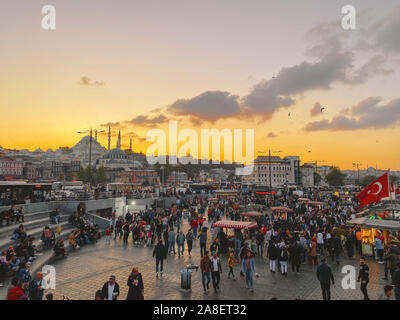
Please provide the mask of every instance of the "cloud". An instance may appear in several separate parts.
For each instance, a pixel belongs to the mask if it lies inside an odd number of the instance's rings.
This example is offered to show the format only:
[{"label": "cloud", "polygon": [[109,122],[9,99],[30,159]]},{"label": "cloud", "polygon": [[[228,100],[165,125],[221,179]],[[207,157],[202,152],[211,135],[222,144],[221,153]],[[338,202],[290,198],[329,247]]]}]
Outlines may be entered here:
[{"label": "cloud", "polygon": [[88,77],[86,76],[84,76],[80,78],[80,84],[86,86],[104,86],[105,84],[105,82],[103,81],[94,81]]},{"label": "cloud", "polygon": [[271,132],[267,135],[267,138],[276,138],[277,136],[275,133]]},{"label": "cloud", "polygon": [[312,117],[313,117],[317,116],[321,114],[321,110],[322,106],[319,102],[316,102],[313,107],[310,111],[311,118]]},{"label": "cloud", "polygon": [[381,128],[385,128],[396,125],[400,122],[400,98],[391,101],[385,105],[380,105],[383,99],[379,97],[371,97],[362,101],[357,105],[348,110],[349,115],[339,115],[335,117],[330,121],[325,119],[320,121],[312,122],[308,123],[304,129],[307,131],[320,131],[324,130],[335,131],[340,131],[364,129],[368,129],[373,128],[377,129]]},{"label": "cloud", "polygon": [[206,91],[199,95],[189,99],[181,99],[177,100],[169,106],[168,106],[166,111],[174,115],[183,116],[189,116],[203,120],[213,122],[221,118],[226,118],[238,115],[240,113],[241,109],[238,99],[239,97],[228,92],[224,91]]},{"label": "cloud", "polygon": [[160,114],[154,116],[148,115],[140,115],[128,121],[125,121],[124,123],[141,126],[152,126],[161,124],[168,121],[169,119],[164,115],[160,113]]},{"label": "cloud", "polygon": [[400,29],[400,5],[391,10],[387,15],[375,23],[370,26],[365,33],[365,44],[370,48],[379,50],[383,52],[400,53],[400,43],[399,39]]},{"label": "cloud", "polygon": [[107,122],[109,123],[100,124],[101,127],[109,128],[108,127],[114,128],[118,128],[123,126],[121,122]]}]

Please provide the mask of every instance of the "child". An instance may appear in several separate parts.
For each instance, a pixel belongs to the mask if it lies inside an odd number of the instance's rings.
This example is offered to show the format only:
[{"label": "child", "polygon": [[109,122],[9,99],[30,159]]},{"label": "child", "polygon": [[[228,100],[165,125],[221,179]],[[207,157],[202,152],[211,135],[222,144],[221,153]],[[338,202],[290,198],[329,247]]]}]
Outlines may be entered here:
[{"label": "child", "polygon": [[149,230],[147,234],[147,246],[151,246],[152,240],[153,235],[151,231]]},{"label": "child", "polygon": [[109,228],[108,226],[105,232],[106,238],[106,244],[110,244],[111,232],[110,226]]},{"label": "child", "polygon": [[229,270],[228,277],[229,279],[231,274],[233,278],[234,280],[235,278],[235,274],[234,276],[233,270],[234,264],[240,262],[234,257],[234,253],[232,252],[231,252],[229,257],[228,260],[228,264]]}]

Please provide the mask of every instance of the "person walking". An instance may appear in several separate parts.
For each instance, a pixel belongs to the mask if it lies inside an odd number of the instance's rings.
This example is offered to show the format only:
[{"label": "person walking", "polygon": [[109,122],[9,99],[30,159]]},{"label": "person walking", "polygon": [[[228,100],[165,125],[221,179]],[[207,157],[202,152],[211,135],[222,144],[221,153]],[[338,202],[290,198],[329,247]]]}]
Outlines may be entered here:
[{"label": "person walking", "polygon": [[168,234],[169,249],[168,253],[170,254],[172,250],[175,256],[176,253],[175,250],[175,238],[176,236],[173,228],[171,228]]},{"label": "person walking", "polygon": [[297,272],[297,274],[299,274],[301,262],[301,249],[299,244],[295,241],[294,241],[289,249],[290,258],[289,259],[291,263],[292,269],[292,273]]},{"label": "person walking", "polygon": [[397,268],[393,274],[392,279],[392,283],[394,287],[395,298],[396,300],[400,300],[400,262],[397,263]]},{"label": "person walking", "polygon": [[163,262],[166,258],[167,252],[166,254],[166,249],[161,240],[159,240],[153,251],[153,259],[155,256],[156,260],[156,277],[160,276],[159,275],[159,270],[161,275],[163,274]]},{"label": "person walking", "polygon": [[360,264],[359,273],[357,281],[362,283],[361,284],[360,289],[364,296],[364,299],[362,300],[370,300],[368,294],[367,288],[369,281],[369,268],[367,264],[365,263],[365,259],[366,258],[362,257],[360,259]]},{"label": "person walking", "polygon": [[236,259],[233,252],[231,252],[229,257],[228,260],[228,266],[229,270],[228,277],[229,279],[232,274],[232,276],[235,281],[235,276],[233,270],[233,268],[235,263],[239,263],[239,260]]},{"label": "person walking", "polygon": [[288,251],[285,243],[280,249],[279,260],[280,262],[281,272],[283,276],[287,276],[288,262]]},{"label": "person walking", "polygon": [[[202,283],[204,291],[204,294],[206,294],[208,289],[209,289],[209,284],[211,280],[211,263],[209,255],[209,251],[205,251],[205,253],[203,257],[201,258],[200,263],[200,267],[202,275]],[[207,283],[206,281],[207,278]]]},{"label": "person walking", "polygon": [[105,282],[102,288],[102,295],[104,300],[117,300],[117,298],[119,295],[120,294],[119,285],[116,281],[116,277],[113,275],[112,274],[109,278],[109,281]]},{"label": "person walking", "polygon": [[316,272],[318,280],[320,281],[320,283],[322,291],[323,300],[330,300],[331,298],[330,288],[330,284],[334,285],[334,277],[331,268],[327,265],[326,261],[327,262],[326,258],[323,258],[321,262],[322,262],[320,266],[317,268],[317,272]]},{"label": "person walking", "polygon": [[204,253],[205,255],[206,249],[207,237],[207,233],[203,230],[201,230],[198,237],[200,241],[200,246],[201,256],[203,257]]},{"label": "person walking", "polygon": [[217,292],[218,289],[219,291],[220,275],[222,271],[221,265],[220,258],[218,257],[216,252],[212,252],[213,256],[211,259],[211,269],[212,273],[211,273],[213,284],[214,291]]},{"label": "person walking", "polygon": [[184,250],[184,246],[186,238],[182,231],[182,229],[177,236],[176,240],[178,248],[178,257],[179,259],[181,255],[181,253],[183,257]]},{"label": "person walking", "polygon": [[255,268],[253,255],[252,254],[249,250],[247,253],[247,257],[246,258],[242,260],[242,270],[244,270],[245,274],[246,288],[251,290],[249,291],[253,292],[254,291],[253,284],[253,276]]},{"label": "person walking", "polygon": [[383,259],[384,253],[384,249],[382,241],[380,238],[376,237],[374,243],[375,248],[377,253],[378,261],[378,263],[382,264],[384,263]]},{"label": "person walking", "polygon": [[276,272],[277,262],[277,261],[279,254],[279,249],[274,242],[275,241],[271,241],[270,245],[268,247],[267,254],[267,258],[269,258],[270,266],[270,271],[274,273]]},{"label": "person walking", "polygon": [[105,244],[108,245],[110,244],[111,235],[111,231],[110,227],[107,227],[107,228],[105,232],[106,239],[105,240]]},{"label": "person walking", "polygon": [[126,300],[144,300],[144,287],[141,273],[140,273],[136,267],[134,267],[128,279],[127,284],[129,288]]},{"label": "person walking", "polygon": [[192,233],[191,229],[189,229],[186,235],[186,241],[188,249],[188,253],[189,257],[191,256],[191,252],[193,245],[194,234]]},{"label": "person walking", "polygon": [[123,242],[124,244],[128,244],[128,240],[130,232],[130,226],[128,221],[126,222],[125,222],[122,228],[123,232]]}]

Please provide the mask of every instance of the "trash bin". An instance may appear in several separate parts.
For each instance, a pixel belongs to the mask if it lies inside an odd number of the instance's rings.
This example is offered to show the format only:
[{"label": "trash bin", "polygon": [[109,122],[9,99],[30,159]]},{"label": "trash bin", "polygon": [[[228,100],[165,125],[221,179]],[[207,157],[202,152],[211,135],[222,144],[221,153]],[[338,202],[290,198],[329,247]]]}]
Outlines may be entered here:
[{"label": "trash bin", "polygon": [[191,288],[191,275],[192,271],[187,269],[183,269],[182,271],[181,269],[181,288],[187,290]]}]

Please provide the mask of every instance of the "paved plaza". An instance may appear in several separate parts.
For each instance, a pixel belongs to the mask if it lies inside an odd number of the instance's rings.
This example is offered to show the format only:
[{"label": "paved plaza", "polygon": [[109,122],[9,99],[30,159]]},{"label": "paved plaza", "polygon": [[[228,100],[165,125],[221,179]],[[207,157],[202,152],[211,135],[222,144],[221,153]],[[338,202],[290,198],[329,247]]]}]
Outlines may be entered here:
[{"label": "paved plaza", "polygon": [[[145,288],[144,293],[145,299],[207,299],[211,300],[226,299],[238,300],[255,299],[269,299],[276,297],[281,300],[292,300],[298,297],[307,300],[321,300],[321,290],[312,266],[308,265],[302,265],[300,274],[291,273],[290,265],[288,276],[284,277],[280,274],[274,274],[269,271],[268,263],[265,258],[256,257],[256,272],[260,277],[254,277],[254,293],[245,288],[245,281],[239,274],[239,265],[235,266],[236,281],[228,278],[227,256],[221,258],[223,272],[221,276],[220,292],[214,293],[210,282],[210,292],[205,295],[202,288],[200,271],[193,271],[192,278],[192,289],[187,291],[180,288],[180,271],[189,263],[199,264],[200,258],[200,250],[198,242],[194,244],[191,259],[185,250],[183,257],[179,258],[177,254],[168,256],[164,264],[164,275],[156,279],[155,270],[155,260],[152,256],[153,247],[137,247],[132,245],[131,237],[128,245],[124,245],[120,239],[112,240],[110,245],[106,245],[103,237],[97,244],[85,246],[70,253],[67,259],[61,260],[54,263],[56,270],[56,288],[53,292],[55,299],[63,299],[63,295],[70,299],[94,299],[95,292],[101,288],[111,274],[115,275],[121,291],[119,299],[125,299],[128,291],[126,283],[132,267],[136,266],[142,274]],[[335,278],[335,284],[332,289],[332,300],[359,300],[363,297],[359,289],[359,282],[356,289],[342,290],[341,281],[344,276],[341,272],[341,265],[350,264],[358,267],[358,259],[349,260],[342,255],[342,262],[340,267],[333,264],[332,268]],[[371,299],[377,299],[387,282],[382,279],[384,267],[369,259],[370,273],[369,295]],[[182,223],[184,232],[189,228],[186,220]]]}]

